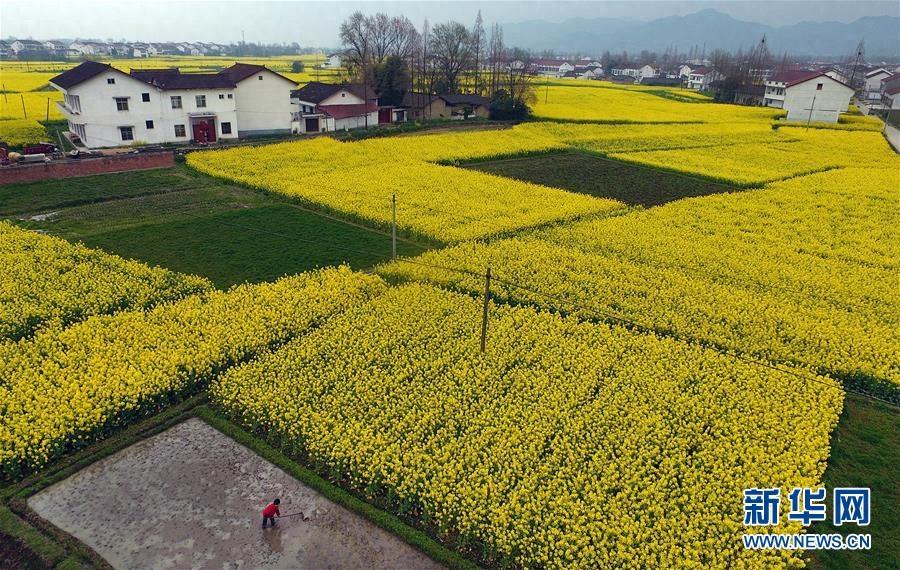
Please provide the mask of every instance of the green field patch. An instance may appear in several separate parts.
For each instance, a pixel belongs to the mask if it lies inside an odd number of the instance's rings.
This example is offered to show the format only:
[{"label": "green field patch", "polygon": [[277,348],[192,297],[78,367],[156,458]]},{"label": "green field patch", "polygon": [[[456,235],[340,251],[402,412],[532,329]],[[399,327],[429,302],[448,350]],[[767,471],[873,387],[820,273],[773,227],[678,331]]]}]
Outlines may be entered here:
[{"label": "green field patch", "polygon": [[[318,267],[347,263],[354,269],[364,268],[389,259],[391,255],[391,242],[388,236],[329,219],[285,204],[272,204],[252,208],[200,214],[184,213],[172,220],[95,233],[81,238],[84,243],[129,258],[207,277],[220,287],[227,287],[238,283],[272,281],[283,275],[302,272]],[[422,249],[406,244],[398,244],[398,255],[414,255]]]},{"label": "green field patch", "polygon": [[734,187],[691,176],[631,164],[586,153],[574,152],[564,152],[512,158],[470,164],[465,167],[492,174],[568,190],[601,198],[609,198],[623,202],[629,205],[656,206],[679,199],[735,191]]},{"label": "green field patch", "polygon": [[29,213],[35,213],[60,208],[181,189],[191,185],[191,180],[186,177],[181,169],[160,169],[114,174],[6,185],[0,186],[0,216],[8,216]]}]

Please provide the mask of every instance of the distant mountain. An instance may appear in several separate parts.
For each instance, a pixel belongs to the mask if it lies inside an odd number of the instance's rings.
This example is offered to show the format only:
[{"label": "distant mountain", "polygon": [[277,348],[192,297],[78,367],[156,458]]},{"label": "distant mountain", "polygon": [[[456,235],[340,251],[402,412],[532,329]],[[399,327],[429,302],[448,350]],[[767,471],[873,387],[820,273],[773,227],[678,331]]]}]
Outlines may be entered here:
[{"label": "distant mountain", "polygon": [[504,40],[505,44],[539,51],[548,49],[563,53],[577,52],[598,54],[606,50],[613,52],[646,50],[660,52],[672,45],[684,53],[693,46],[706,46],[707,52],[718,47],[732,51],[753,46],[765,33],[772,53],[780,54],[786,51],[792,55],[844,56],[853,53],[860,39],[864,39],[868,56],[900,57],[900,17],[864,17],[850,23],[830,22],[805,22],[779,27],[739,20],[710,8],[685,16],[671,16],[647,22],[606,18],[590,19],[572,19],[559,23],[540,21],[528,21],[503,25]]}]

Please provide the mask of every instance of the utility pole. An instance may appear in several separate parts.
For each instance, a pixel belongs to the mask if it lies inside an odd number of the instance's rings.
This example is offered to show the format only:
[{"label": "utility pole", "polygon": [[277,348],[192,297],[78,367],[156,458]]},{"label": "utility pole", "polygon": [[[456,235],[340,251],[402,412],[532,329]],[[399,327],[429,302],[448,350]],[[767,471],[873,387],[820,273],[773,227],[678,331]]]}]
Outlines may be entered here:
[{"label": "utility pole", "polygon": [[24,118],[27,119],[27,110],[25,105],[24,96],[23,94],[20,94],[20,97],[22,105]]},{"label": "utility pole", "polygon": [[485,292],[484,296],[483,313],[482,323],[481,340],[480,348],[482,353],[485,353],[487,329],[490,292],[491,271],[489,264],[486,271]]},{"label": "utility pole", "polygon": [[49,113],[50,99],[48,96],[47,100],[46,111],[45,121],[49,121]]},{"label": "utility pole", "polygon": [[396,194],[392,194],[392,259],[396,259],[397,255],[396,230]]},{"label": "utility pole", "polygon": [[807,132],[810,126],[811,120],[811,118],[813,113],[815,102],[816,97],[814,94],[811,105],[807,124],[806,128]]}]

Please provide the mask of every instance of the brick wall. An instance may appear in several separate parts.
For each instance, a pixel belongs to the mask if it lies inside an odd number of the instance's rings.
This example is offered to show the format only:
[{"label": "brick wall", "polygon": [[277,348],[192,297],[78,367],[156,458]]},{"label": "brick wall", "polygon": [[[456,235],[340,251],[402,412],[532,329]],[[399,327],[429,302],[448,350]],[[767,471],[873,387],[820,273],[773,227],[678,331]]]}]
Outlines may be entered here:
[{"label": "brick wall", "polygon": [[55,160],[50,162],[44,163],[0,167],[0,185],[52,179],[60,179],[87,176],[108,173],[161,168],[166,168],[174,166],[174,152],[149,152],[143,153],[109,156],[100,158]]}]

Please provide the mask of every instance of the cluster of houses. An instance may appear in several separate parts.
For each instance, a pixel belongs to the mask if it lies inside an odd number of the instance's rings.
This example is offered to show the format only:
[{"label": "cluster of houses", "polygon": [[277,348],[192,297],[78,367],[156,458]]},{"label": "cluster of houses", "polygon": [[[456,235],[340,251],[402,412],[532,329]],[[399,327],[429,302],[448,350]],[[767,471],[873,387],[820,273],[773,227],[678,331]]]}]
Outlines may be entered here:
[{"label": "cluster of houses", "polygon": [[142,58],[158,56],[179,56],[228,55],[235,46],[203,42],[162,43],[132,42],[73,41],[53,40],[42,41],[26,39],[0,40],[0,58],[17,59],[74,59],[83,57],[98,56],[130,58]]},{"label": "cluster of houses", "polygon": [[606,70],[600,62],[589,58],[582,58],[578,60],[572,60],[553,58],[542,58],[531,61],[531,70],[535,75],[560,78],[603,79],[618,83],[670,86],[681,86],[698,90],[708,90],[712,82],[723,78],[722,74],[710,67],[708,61],[694,61],[680,64],[674,68],[667,71],[654,64],[646,64],[639,66],[619,66]]},{"label": "cluster of houses", "polygon": [[870,109],[875,110],[891,111],[900,109],[900,67],[890,70],[879,67],[869,70],[866,74],[862,99]]},{"label": "cluster of houses", "polygon": [[[817,69],[795,69],[779,72],[772,69],[750,69],[748,80],[726,99],[737,104],[767,106],[786,109],[788,120],[837,122],[840,114],[846,111],[855,92],[844,75],[830,66]],[[544,76],[610,80],[617,83],[668,86],[678,86],[700,91],[718,92],[727,83],[725,75],[711,65],[709,61],[697,60],[680,64],[667,71],[650,63],[639,67],[615,67],[605,73],[601,64],[586,58],[578,61],[559,59],[538,59],[533,62],[533,73]],[[883,67],[867,71],[862,97],[870,102],[870,107],[888,109],[900,108],[900,68],[891,72]]]},{"label": "cluster of houses", "polygon": [[58,106],[68,122],[68,135],[74,143],[89,148],[124,146],[137,144],[196,143],[202,144],[245,137],[294,133],[301,134],[344,130],[421,119],[460,119],[489,116],[488,98],[470,94],[438,95],[409,92],[400,106],[381,106],[372,88],[359,84],[330,84],[311,82],[298,89],[295,82],[263,66],[239,63],[215,73],[181,73],[177,68],[133,69],[128,73],[104,63],[87,61],[52,78],[49,83],[64,95]]}]

